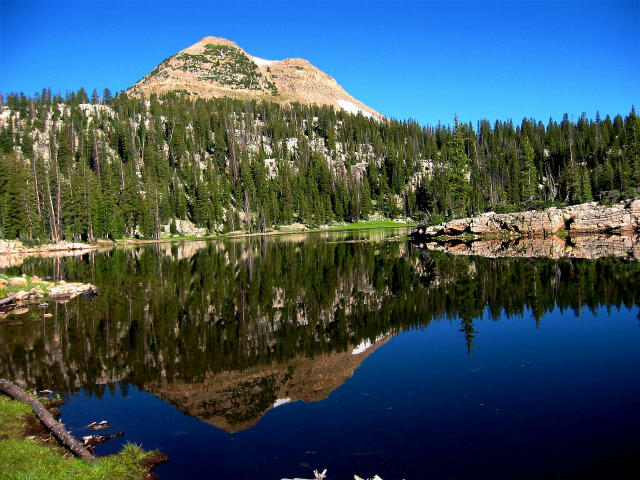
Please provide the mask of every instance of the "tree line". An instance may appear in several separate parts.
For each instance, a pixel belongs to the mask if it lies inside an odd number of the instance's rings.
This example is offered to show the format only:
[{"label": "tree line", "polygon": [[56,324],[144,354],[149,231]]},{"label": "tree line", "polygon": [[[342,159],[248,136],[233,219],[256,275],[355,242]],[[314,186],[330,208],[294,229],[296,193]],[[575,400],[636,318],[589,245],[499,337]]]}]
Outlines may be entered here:
[{"label": "tree line", "polygon": [[490,211],[506,211],[637,195],[640,184],[640,120],[632,107],[629,115],[589,119],[584,114],[575,122],[566,114],[560,122],[523,119],[521,123],[482,120],[475,124],[423,126],[414,121],[380,121],[322,106],[222,99],[195,99],[178,92],[145,100],[124,94],[71,92],[64,96],[45,90],[31,97],[14,93],[0,99],[0,238],[15,238],[36,242],[132,237],[158,238],[166,228],[175,233],[175,219],[188,220],[212,233],[235,230],[261,231],[295,222],[313,226],[335,222],[355,222],[376,213],[392,218],[406,216],[434,221]]}]

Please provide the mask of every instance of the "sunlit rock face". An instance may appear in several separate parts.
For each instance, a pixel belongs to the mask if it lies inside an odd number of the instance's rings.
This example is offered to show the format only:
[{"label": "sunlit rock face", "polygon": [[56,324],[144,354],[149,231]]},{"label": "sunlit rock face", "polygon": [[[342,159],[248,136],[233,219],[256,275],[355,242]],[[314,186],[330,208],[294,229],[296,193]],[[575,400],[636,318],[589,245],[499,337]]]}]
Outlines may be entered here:
[{"label": "sunlit rock face", "polygon": [[175,92],[204,98],[227,97],[262,100],[288,103],[295,102],[306,104],[328,105],[351,114],[361,114],[369,118],[384,119],[382,115],[348,94],[331,76],[321,71],[304,58],[290,58],[282,60],[266,60],[250,55],[232,41],[222,38],[208,36],[164,61],[127,91],[129,94],[146,96]]},{"label": "sunlit rock face", "polygon": [[535,236],[547,236],[564,229],[572,233],[596,233],[627,232],[640,231],[640,197],[608,206],[594,202],[560,208],[554,207],[541,211],[529,211],[514,213],[498,214],[491,212],[476,217],[456,219],[441,225],[425,227],[419,227],[411,234],[416,238],[445,235],[454,236],[465,233],[477,235],[496,235],[505,234]]}]

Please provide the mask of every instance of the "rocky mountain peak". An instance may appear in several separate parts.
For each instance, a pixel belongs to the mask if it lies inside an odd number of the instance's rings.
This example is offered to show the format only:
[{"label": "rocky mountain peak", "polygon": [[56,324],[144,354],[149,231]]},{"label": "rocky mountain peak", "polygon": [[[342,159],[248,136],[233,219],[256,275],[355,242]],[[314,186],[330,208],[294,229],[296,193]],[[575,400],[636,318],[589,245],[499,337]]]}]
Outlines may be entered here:
[{"label": "rocky mountain peak", "polygon": [[204,50],[207,44],[227,46],[240,49],[240,47],[234,42],[224,38],[211,36],[206,36],[196,43],[185,49],[181,52],[194,53],[202,53]]},{"label": "rocky mountain peak", "polygon": [[354,114],[361,113],[366,116],[381,119],[385,118],[372,109],[348,94],[332,77],[311,64],[308,60],[300,58],[290,58],[282,60],[269,60],[250,55],[234,42],[223,38],[207,36],[189,47],[166,59],[152,71],[128,90],[129,94],[144,96],[174,92],[207,98],[227,96],[242,99],[253,99],[274,101],[282,103],[298,102],[306,104],[331,105],[337,109],[341,109]]}]

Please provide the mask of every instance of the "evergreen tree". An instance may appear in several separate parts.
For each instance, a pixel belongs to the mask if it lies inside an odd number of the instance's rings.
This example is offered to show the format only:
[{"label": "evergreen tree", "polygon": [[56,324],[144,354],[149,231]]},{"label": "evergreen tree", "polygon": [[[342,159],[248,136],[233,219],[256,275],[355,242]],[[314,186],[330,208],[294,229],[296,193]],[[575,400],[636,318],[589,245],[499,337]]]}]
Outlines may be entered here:
[{"label": "evergreen tree", "polygon": [[455,217],[462,216],[467,212],[470,189],[469,174],[470,176],[469,160],[465,153],[464,144],[464,134],[462,125],[458,124],[456,119],[456,125],[453,134],[450,138],[448,144],[449,148],[448,155],[447,176],[446,181],[450,190],[449,203],[448,207],[451,215]]},{"label": "evergreen tree", "polygon": [[533,148],[530,143],[528,137],[524,136],[521,150],[521,179],[520,183],[522,191],[521,192],[521,198],[527,201],[531,201],[536,197],[538,181],[537,178],[537,172],[534,161],[535,155]]}]

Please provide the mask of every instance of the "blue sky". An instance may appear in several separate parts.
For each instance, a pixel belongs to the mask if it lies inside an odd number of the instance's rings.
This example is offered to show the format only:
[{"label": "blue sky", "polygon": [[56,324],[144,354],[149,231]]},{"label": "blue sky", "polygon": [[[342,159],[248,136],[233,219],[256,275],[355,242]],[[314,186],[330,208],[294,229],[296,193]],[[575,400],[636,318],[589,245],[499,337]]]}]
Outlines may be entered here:
[{"label": "blue sky", "polygon": [[303,57],[334,77],[350,94],[391,118],[413,118],[424,124],[451,123],[456,113],[462,121],[535,118],[546,122],[551,116],[559,120],[565,112],[577,117],[584,111],[589,116],[628,113],[632,104],[640,106],[640,1],[573,1],[569,2],[463,1],[317,1],[262,2],[76,1],[43,2],[0,0],[0,92],[23,91],[30,95],[46,86],[58,91],[109,87],[114,92],[127,88],[165,59],[209,34],[231,39],[251,54],[268,59]]}]

